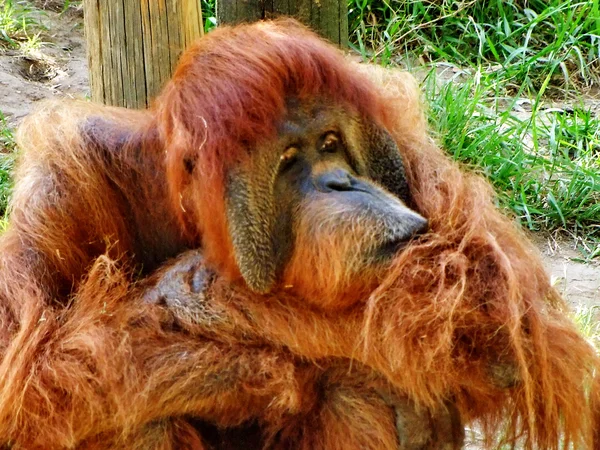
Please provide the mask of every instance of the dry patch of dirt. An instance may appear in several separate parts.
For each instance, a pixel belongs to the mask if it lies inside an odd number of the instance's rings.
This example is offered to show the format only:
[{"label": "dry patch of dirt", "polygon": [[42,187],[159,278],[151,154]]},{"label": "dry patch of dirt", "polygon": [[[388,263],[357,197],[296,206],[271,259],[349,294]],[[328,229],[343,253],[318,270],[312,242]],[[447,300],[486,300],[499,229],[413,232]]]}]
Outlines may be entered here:
[{"label": "dry patch of dirt", "polygon": [[581,253],[574,248],[574,243],[566,239],[558,239],[551,237],[544,238],[540,236],[533,236],[534,240],[541,252],[545,264],[554,284],[568,301],[575,307],[581,306],[588,307],[600,306],[600,263],[597,259],[590,261],[582,261]]},{"label": "dry patch of dirt", "polygon": [[52,11],[46,11],[37,19],[49,30],[41,35],[43,43],[39,49],[25,52],[7,51],[0,53],[0,111],[6,117],[9,124],[16,124],[33,109],[36,102],[43,99],[57,97],[82,98],[89,95],[87,64],[82,19],[71,13],[58,14]]},{"label": "dry patch of dirt", "polygon": [[33,0],[32,4],[38,8],[44,10],[48,10],[53,11],[59,13],[63,13],[72,14],[83,18],[83,1],[75,4],[67,4],[65,7],[65,0]]},{"label": "dry patch of dirt", "polygon": [[44,83],[48,82],[56,78],[62,74],[64,74],[56,60],[45,55],[41,52],[34,52],[24,55],[16,56],[13,62],[19,73],[22,77],[30,81]]}]

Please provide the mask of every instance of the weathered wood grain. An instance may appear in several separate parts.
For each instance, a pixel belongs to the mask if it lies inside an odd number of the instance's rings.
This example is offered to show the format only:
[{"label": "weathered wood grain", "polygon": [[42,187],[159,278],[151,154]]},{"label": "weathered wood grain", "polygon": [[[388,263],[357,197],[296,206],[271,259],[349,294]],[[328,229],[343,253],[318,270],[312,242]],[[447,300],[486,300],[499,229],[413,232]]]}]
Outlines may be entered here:
[{"label": "weathered wood grain", "polygon": [[327,39],[343,48],[348,46],[348,23],[347,19],[348,9],[347,2],[343,0],[217,0],[217,19],[219,24],[234,24],[244,22],[250,22],[267,18],[277,17],[283,15],[292,16],[307,25]]},{"label": "weathered wood grain", "polygon": [[146,107],[157,94],[172,74],[182,51],[203,34],[203,22],[199,0],[84,0],[85,23],[92,100],[112,105],[139,108]]}]

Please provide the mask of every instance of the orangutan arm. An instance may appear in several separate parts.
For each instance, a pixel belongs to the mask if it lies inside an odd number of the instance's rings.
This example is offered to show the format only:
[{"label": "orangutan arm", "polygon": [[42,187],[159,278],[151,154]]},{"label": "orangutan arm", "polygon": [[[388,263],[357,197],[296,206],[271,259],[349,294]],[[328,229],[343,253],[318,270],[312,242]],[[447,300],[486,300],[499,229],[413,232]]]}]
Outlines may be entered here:
[{"label": "orangutan arm", "polygon": [[[146,284],[137,291],[130,291],[125,275],[107,258],[99,258],[76,294],[69,309],[62,310],[40,309],[21,316],[19,330],[6,348],[2,362],[4,377],[0,386],[0,431],[5,443],[20,448],[60,448],[76,446],[81,449],[160,448],[180,448],[202,442],[201,436],[181,417],[193,416],[227,428],[254,418],[261,424],[265,438],[274,449],[292,448],[321,450],[346,449],[397,450],[399,440],[393,405],[409,405],[405,399],[391,401],[382,394],[387,385],[370,370],[342,361],[324,360],[318,365],[304,363],[285,349],[267,347],[258,338],[225,331],[227,318],[206,310],[195,319],[211,317],[194,330],[182,328],[167,308],[137,301],[141,291],[148,302],[157,288],[164,294],[165,286]],[[402,416],[420,424],[418,439],[430,441],[435,433],[428,410],[419,412],[410,407]],[[163,281],[175,287],[181,272],[165,269]],[[186,299],[182,290],[172,292],[183,303]],[[189,274],[190,264],[183,260],[183,272]],[[44,426],[40,428],[40,417],[44,417]]]},{"label": "orangutan arm", "polygon": [[0,384],[0,444],[12,444],[16,448],[70,448],[83,440],[105,433],[127,434],[148,423],[161,419],[191,415],[213,421],[223,426],[235,425],[254,417],[283,417],[300,412],[311,400],[309,384],[311,373],[288,352],[272,350],[264,346],[241,346],[233,341],[226,343],[175,329],[169,311],[136,301],[137,293],[130,290],[127,277],[107,258],[100,257],[66,309],[25,304],[18,316],[10,317],[5,311],[1,311],[5,326],[0,371],[3,375]]},{"label": "orangutan arm", "polygon": [[[312,377],[321,387],[321,394],[308,415],[300,414],[290,420],[276,436],[286,436],[286,428],[296,429],[282,448],[296,448],[299,444],[297,438],[301,425],[307,426],[315,438],[306,442],[306,449],[388,448],[413,449],[459,449],[463,439],[463,430],[458,410],[450,403],[431,409],[417,407],[407,396],[401,395],[382,376],[358,362],[347,360],[353,347],[336,346],[337,336],[350,336],[347,326],[360,324],[354,314],[335,319],[305,308],[297,309],[289,308],[271,298],[266,310],[258,297],[248,301],[247,292],[239,290],[226,283],[206,268],[201,252],[190,251],[164,267],[143,285],[143,298],[147,302],[163,305],[176,316],[175,322],[192,334],[209,337],[215,342],[242,343],[250,347],[267,342],[285,352],[286,346],[304,357],[314,360]],[[395,411],[397,434],[390,435],[383,425],[390,418],[386,410],[392,407]],[[280,421],[268,425],[281,427]],[[321,436],[317,431],[320,427],[325,427]],[[326,407],[319,407],[325,397]],[[350,433],[355,440],[347,440]],[[242,356],[245,347],[239,349]]]}]

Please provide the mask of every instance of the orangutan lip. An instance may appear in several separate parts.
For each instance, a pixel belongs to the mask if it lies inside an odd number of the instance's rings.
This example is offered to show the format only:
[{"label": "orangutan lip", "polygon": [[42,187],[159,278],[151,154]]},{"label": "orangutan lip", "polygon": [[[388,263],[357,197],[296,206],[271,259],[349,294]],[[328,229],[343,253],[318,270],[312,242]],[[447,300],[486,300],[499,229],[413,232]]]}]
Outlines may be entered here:
[{"label": "orangutan lip", "polygon": [[392,258],[401,250],[406,246],[408,241],[404,239],[393,239],[383,244],[377,248],[376,252],[377,258],[387,259]]}]

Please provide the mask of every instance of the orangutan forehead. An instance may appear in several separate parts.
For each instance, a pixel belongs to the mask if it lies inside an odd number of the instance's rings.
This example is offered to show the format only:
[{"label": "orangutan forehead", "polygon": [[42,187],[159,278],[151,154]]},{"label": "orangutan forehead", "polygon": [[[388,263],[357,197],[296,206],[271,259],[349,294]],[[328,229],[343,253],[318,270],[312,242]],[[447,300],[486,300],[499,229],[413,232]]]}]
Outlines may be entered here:
[{"label": "orangutan forehead", "polygon": [[299,137],[321,132],[326,131],[338,131],[359,122],[359,116],[357,112],[345,105],[335,102],[319,100],[303,101],[293,98],[286,102],[286,112],[277,125],[277,132],[281,135],[296,135]]}]

